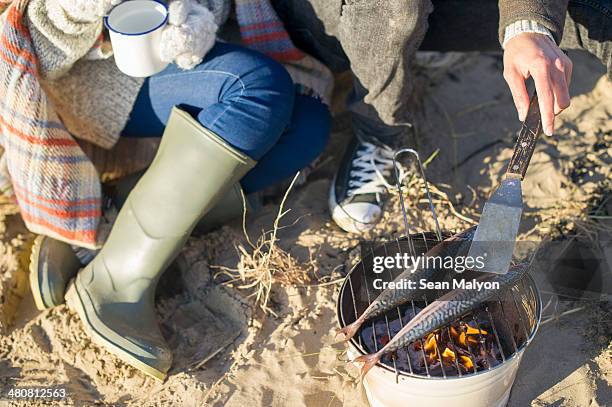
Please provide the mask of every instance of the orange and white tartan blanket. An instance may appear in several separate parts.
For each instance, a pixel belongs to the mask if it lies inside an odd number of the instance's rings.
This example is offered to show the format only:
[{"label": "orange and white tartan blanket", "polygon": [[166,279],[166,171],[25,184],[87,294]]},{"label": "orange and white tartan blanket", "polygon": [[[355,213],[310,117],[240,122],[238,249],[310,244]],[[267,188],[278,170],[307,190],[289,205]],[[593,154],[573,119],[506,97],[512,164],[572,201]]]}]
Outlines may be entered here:
[{"label": "orange and white tartan blanket", "polygon": [[96,248],[96,236],[101,213],[101,183],[96,169],[77,142],[60,121],[39,81],[38,64],[30,34],[22,20],[29,0],[15,0],[1,16],[0,29],[0,143],[4,151],[3,158],[21,214],[29,230],[35,233],[47,235],[69,243],[89,248]]}]

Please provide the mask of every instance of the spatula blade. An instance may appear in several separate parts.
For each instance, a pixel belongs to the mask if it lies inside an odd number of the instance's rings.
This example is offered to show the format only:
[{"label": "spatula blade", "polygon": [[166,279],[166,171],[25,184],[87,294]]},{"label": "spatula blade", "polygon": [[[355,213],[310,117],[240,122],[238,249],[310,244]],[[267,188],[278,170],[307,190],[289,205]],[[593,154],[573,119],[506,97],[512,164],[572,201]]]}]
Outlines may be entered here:
[{"label": "spatula blade", "polygon": [[516,178],[506,178],[500,184],[493,194],[485,204],[484,208],[469,251],[468,256],[474,259],[480,258],[485,266],[476,270],[480,271],[501,274],[507,273],[513,255],[523,207],[521,184],[520,180]]}]

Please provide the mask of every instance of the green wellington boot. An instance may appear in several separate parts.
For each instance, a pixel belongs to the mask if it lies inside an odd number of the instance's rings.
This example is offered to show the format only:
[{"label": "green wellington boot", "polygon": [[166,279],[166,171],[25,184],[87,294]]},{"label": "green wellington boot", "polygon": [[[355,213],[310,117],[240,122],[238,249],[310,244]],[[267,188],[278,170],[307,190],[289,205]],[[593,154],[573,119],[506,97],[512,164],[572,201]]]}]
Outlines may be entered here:
[{"label": "green wellington boot", "polygon": [[[204,234],[221,226],[243,215],[243,192],[239,182],[237,182],[230,188],[204,216],[198,222],[194,230],[198,234]],[[111,195],[113,203],[119,208],[122,208],[130,192],[135,186],[142,176],[144,172],[139,172],[125,178],[118,182],[114,188]],[[246,202],[247,210],[251,209],[249,198],[245,196],[244,202]]]},{"label": "green wellington boot", "polygon": [[[60,305],[65,302],[64,297],[68,283],[77,273],[79,269],[83,266],[75,254],[73,248],[68,244],[46,236],[39,236],[35,241],[32,253],[30,257],[30,270],[29,279],[31,289],[36,306],[40,311]],[[193,232],[197,234],[203,234],[220,227],[226,223],[242,216],[243,212],[243,204],[242,191],[239,183],[235,183],[199,221]],[[119,209],[123,206],[129,194],[143,174],[139,173],[121,180],[117,185],[113,195],[113,202]],[[250,199],[246,199],[247,210],[251,209]]]},{"label": "green wellington boot", "polygon": [[219,201],[197,224],[193,233],[201,235],[218,228],[233,220],[243,216],[244,206],[245,202],[247,211],[251,211],[251,206],[249,200],[246,196],[243,202],[243,192],[238,182],[227,191]]},{"label": "green wellington boot", "polygon": [[64,303],[64,294],[69,281],[74,277],[82,265],[71,246],[53,238],[41,235],[36,238],[32,250],[30,258],[29,273],[29,277],[30,285],[36,307],[41,311],[58,305]]},{"label": "green wellington boot", "polygon": [[130,365],[159,380],[164,380],[172,362],[171,352],[159,329],[154,306],[154,293],[159,277],[183,246],[197,222],[256,162],[236,150],[215,134],[204,128],[187,113],[175,108],[172,113],[155,160],[129,195],[102,250],[90,264],[79,272],[67,292],[66,297],[69,307],[77,312],[87,331],[94,341]]}]

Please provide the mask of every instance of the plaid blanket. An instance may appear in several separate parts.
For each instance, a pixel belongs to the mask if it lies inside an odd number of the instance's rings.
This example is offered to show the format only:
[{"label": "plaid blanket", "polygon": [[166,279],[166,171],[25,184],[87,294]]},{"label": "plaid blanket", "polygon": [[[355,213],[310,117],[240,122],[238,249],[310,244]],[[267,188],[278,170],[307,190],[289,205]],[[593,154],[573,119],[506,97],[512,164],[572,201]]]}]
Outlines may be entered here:
[{"label": "plaid blanket", "polygon": [[271,57],[280,62],[286,62],[299,60],[305,57],[305,54],[300,51],[292,42],[282,23],[268,0],[236,0],[236,15],[238,22],[242,39],[247,46]]},{"label": "plaid blanket", "polygon": [[3,158],[12,182],[12,188],[22,216],[29,230],[35,233],[48,235],[63,241],[90,248],[96,247],[97,230],[101,213],[101,187],[97,171],[78,144],[65,128],[52,108],[39,80],[37,60],[31,38],[22,18],[29,0],[15,0],[2,15],[0,26],[0,142],[4,150]]},{"label": "plaid blanket", "polygon": [[[9,3],[8,9],[0,18],[0,144],[4,150],[0,164],[9,174],[11,180],[0,178],[0,189],[12,189],[27,228],[34,233],[43,234],[74,245],[89,248],[100,247],[98,230],[102,213],[101,185],[100,178],[91,160],[61,122],[40,84],[37,60],[31,38],[22,20],[29,0],[0,0],[0,11]],[[318,61],[296,48],[268,0],[236,0],[236,12],[245,44],[285,64],[289,72],[302,91],[319,97],[328,104],[334,79],[330,71]],[[5,188],[4,181],[10,181],[10,188]]]}]

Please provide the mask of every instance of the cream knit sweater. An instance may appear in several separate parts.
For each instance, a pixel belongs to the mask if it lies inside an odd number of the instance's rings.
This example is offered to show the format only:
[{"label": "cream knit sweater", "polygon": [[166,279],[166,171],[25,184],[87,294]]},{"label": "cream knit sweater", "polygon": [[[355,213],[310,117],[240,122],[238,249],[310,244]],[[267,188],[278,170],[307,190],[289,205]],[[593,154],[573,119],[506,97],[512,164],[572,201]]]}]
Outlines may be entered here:
[{"label": "cream knit sweater", "polygon": [[[77,137],[108,149],[114,146],[127,122],[136,98],[145,79],[126,76],[116,68],[110,52],[91,53],[92,48],[102,33],[103,23],[101,18],[89,21],[71,16],[63,5],[65,1],[79,1],[77,0],[31,0],[28,6],[26,22],[29,28],[39,61],[43,86],[62,121],[69,131]],[[220,24],[227,18],[231,0],[197,0],[209,8]]]}]

